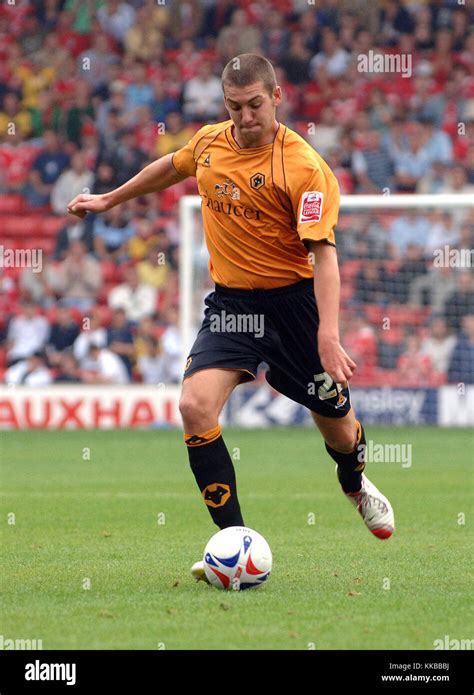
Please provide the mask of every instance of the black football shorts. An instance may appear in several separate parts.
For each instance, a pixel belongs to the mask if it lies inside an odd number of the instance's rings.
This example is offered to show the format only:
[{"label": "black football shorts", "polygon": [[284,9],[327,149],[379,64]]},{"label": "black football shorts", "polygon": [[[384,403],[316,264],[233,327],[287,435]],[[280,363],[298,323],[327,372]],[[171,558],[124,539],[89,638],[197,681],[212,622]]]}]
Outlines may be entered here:
[{"label": "black football shorts", "polygon": [[228,288],[218,285],[205,299],[205,317],[188,357],[184,374],[184,379],[201,370],[214,368],[238,370],[242,372],[241,383],[255,379],[259,364],[264,361],[269,367],[265,377],[272,387],[294,401],[321,415],[338,418],[345,416],[351,408],[349,389],[333,382],[322,366],[318,355],[317,333],[319,321],[312,279],[305,279],[291,285],[269,290],[249,290]]}]

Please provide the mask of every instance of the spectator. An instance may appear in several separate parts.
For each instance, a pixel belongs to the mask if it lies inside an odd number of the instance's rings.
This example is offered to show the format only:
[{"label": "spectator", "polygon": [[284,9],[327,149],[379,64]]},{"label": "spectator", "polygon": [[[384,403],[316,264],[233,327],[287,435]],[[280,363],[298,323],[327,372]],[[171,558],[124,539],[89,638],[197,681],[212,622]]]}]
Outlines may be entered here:
[{"label": "spectator", "polygon": [[359,151],[354,152],[353,157],[352,166],[357,182],[357,192],[372,193],[380,193],[392,187],[393,164],[389,154],[382,143],[380,134],[377,130],[373,129],[367,132],[366,145]]},{"label": "spectator", "polygon": [[367,110],[371,127],[380,131],[384,131],[390,124],[392,120],[394,112],[394,105],[389,101],[388,96],[381,88],[376,87],[371,90],[368,99]]},{"label": "spectator", "polygon": [[92,192],[94,194],[102,194],[108,192],[117,186],[117,179],[113,167],[110,162],[103,160],[98,164],[93,185]]},{"label": "spectator", "polygon": [[426,387],[430,382],[432,375],[432,365],[431,358],[423,352],[421,344],[421,338],[416,334],[412,334],[407,337],[405,348],[398,359],[397,366],[398,375],[401,383],[408,387]]},{"label": "spectator", "polygon": [[430,358],[434,372],[444,376],[447,373],[451,358],[456,342],[456,336],[450,332],[446,320],[441,315],[434,315],[431,321],[429,335],[423,341],[421,347],[421,351]]},{"label": "spectator", "polygon": [[133,65],[131,71],[131,80],[126,88],[125,95],[125,110],[127,114],[134,113],[138,107],[151,105],[153,98],[153,88],[150,84],[147,75],[146,65],[140,61],[136,61]]},{"label": "spectator", "polygon": [[447,298],[444,310],[444,314],[448,323],[454,330],[459,331],[461,327],[463,316],[474,314],[474,275],[468,269],[457,272],[457,286],[454,292]]},{"label": "spectator", "polygon": [[23,300],[21,313],[13,317],[9,324],[7,334],[7,363],[11,365],[18,361],[27,359],[35,353],[44,349],[49,333],[49,324],[46,318],[37,314],[35,304],[27,300]]},{"label": "spectator", "polygon": [[87,369],[83,368],[81,375],[82,380],[86,383],[93,384],[108,384],[123,385],[129,383],[130,379],[125,366],[120,357],[110,350],[96,343],[91,343],[89,350],[89,363]]},{"label": "spectator", "polygon": [[413,33],[415,27],[415,23],[408,10],[402,5],[401,0],[387,0],[383,8],[380,12],[380,26],[378,38],[382,45],[392,46],[396,46],[398,39],[402,33]]},{"label": "spectator", "polygon": [[63,65],[68,59],[70,55],[68,51],[60,45],[58,33],[55,30],[55,26],[50,28],[44,38],[43,45],[32,56],[32,60],[42,66],[50,66],[54,68],[56,74],[60,73]]},{"label": "spectator", "polygon": [[419,246],[415,244],[409,244],[406,248],[406,255],[401,261],[398,268],[392,275],[390,279],[392,302],[403,304],[407,303],[409,296],[410,284],[417,278],[426,274],[427,270],[427,263],[423,256],[423,249]]},{"label": "spectator", "polygon": [[120,43],[124,42],[126,36],[130,29],[134,26],[135,20],[135,10],[129,3],[118,0],[110,0],[98,9],[97,14],[98,19],[102,28],[107,34],[111,34]]},{"label": "spectator", "polygon": [[462,322],[462,332],[457,341],[452,354],[448,374],[448,382],[454,383],[474,384],[474,313],[464,315]]},{"label": "spectator", "polygon": [[217,48],[218,54],[222,62],[225,63],[235,56],[245,53],[258,52],[261,41],[261,32],[256,26],[252,26],[248,24],[245,10],[239,8],[234,10],[230,24],[222,29],[219,34],[217,40]]},{"label": "spectator", "polygon": [[94,249],[98,258],[102,260],[108,259],[120,262],[127,258],[127,248],[129,240],[133,237],[133,226],[129,220],[125,217],[125,211],[123,206],[117,206],[108,210],[102,215],[95,218],[93,225]]},{"label": "spectator", "polygon": [[133,336],[128,323],[127,317],[124,310],[119,308],[114,310],[111,323],[107,330],[107,348],[120,357],[124,364],[130,377],[132,373],[132,361],[135,353]]},{"label": "spectator", "polygon": [[434,313],[442,313],[447,300],[452,294],[456,287],[456,275],[453,269],[448,266],[443,266],[431,265],[427,273],[416,278],[410,283],[408,295],[408,303],[417,306],[430,306]]},{"label": "spectator", "polygon": [[466,7],[462,7],[458,5],[453,7],[451,14],[451,26],[453,45],[453,50],[456,52],[461,51],[469,35],[470,28],[473,29],[469,22],[469,15]]},{"label": "spectator", "polygon": [[[467,181],[469,185],[474,185],[474,136],[473,138],[473,144],[468,147],[467,153],[464,162],[466,173]],[[474,133],[474,120],[472,125],[473,135]]]},{"label": "spectator", "polygon": [[120,185],[131,178],[138,173],[147,162],[147,157],[143,151],[137,146],[137,137],[134,129],[128,128],[120,132],[119,137],[119,141],[116,148],[113,152],[109,152],[109,161],[116,172],[117,182]]},{"label": "spectator", "polygon": [[[371,215],[364,213],[352,213],[348,221],[348,228],[340,236],[339,240],[343,257],[351,259],[386,259],[388,254],[388,247],[385,230],[378,219]],[[343,224],[344,217],[341,221]]]},{"label": "spectator", "polygon": [[[124,116],[126,105],[126,94],[127,86],[123,80],[118,79],[112,82],[108,88],[109,92],[108,98],[98,106],[95,124],[100,137],[101,149],[106,150],[110,142],[118,142],[118,136],[116,135],[126,124],[126,120]],[[109,135],[109,132],[112,127],[113,132],[112,141]]]},{"label": "spectator", "polygon": [[331,106],[326,106],[321,112],[319,122],[311,128],[307,136],[309,142],[319,153],[325,160],[329,154],[339,144],[342,132],[342,128],[336,121],[334,110]]},{"label": "spectator", "polygon": [[178,45],[183,41],[187,39],[192,39],[199,31],[203,17],[202,10],[202,3],[198,0],[186,0],[186,8],[183,12],[183,6],[179,3],[170,3],[169,26],[170,39],[174,42],[174,45]]},{"label": "spectator", "polygon": [[[467,194],[474,195],[474,185],[468,183],[467,176],[467,172],[463,165],[454,165],[449,174],[445,185],[440,192],[443,193]],[[465,207],[459,207],[454,209],[453,210],[452,215],[455,224],[462,225],[466,220],[466,216],[468,212]]]},{"label": "spectator", "polygon": [[81,367],[87,368],[89,351],[92,343],[105,347],[107,343],[107,332],[102,323],[101,315],[97,309],[92,311],[90,317],[85,317],[82,322],[82,328],[81,332],[73,344],[73,354],[76,360],[80,363]]},{"label": "spectator", "polygon": [[111,290],[108,296],[108,303],[111,309],[122,308],[125,312],[128,320],[133,323],[137,323],[143,318],[151,316],[155,313],[157,294],[155,289],[151,286],[140,283],[138,277],[137,272],[135,267],[131,266],[125,270],[124,275],[125,281]]},{"label": "spectator", "polygon": [[149,337],[144,340],[145,348],[145,353],[138,358],[137,367],[137,372],[145,384],[156,385],[167,382],[167,366],[165,357],[160,350],[158,341],[154,337]]},{"label": "spectator", "polygon": [[[335,147],[327,153],[326,160],[338,181],[341,195],[346,195],[352,193],[354,188],[354,183],[350,168],[345,166],[343,161],[344,155],[343,149],[340,147]],[[382,238],[381,240],[385,245],[385,242]]]},{"label": "spectator", "polygon": [[290,33],[290,42],[288,50],[279,62],[280,66],[284,69],[289,82],[296,85],[305,84],[309,79],[309,66],[312,53],[307,46],[304,33],[300,31]]},{"label": "spectator", "polygon": [[3,102],[2,111],[0,111],[0,141],[7,141],[12,134],[11,126],[12,122],[23,138],[27,138],[32,133],[32,122],[31,113],[22,106],[18,96],[15,92],[8,92],[4,95]]},{"label": "spectator", "polygon": [[[43,65],[38,61],[30,58],[29,61],[26,56],[14,66],[15,81],[20,83],[22,94],[22,103],[23,107],[28,109],[37,107],[40,93],[50,88],[56,76],[55,68],[51,65]],[[35,51],[39,49],[43,42],[40,33],[34,39],[39,42],[33,50]]]},{"label": "spectator", "polygon": [[56,375],[54,379],[54,383],[81,383],[82,381],[78,362],[72,353],[68,351],[64,351],[60,356]]},{"label": "spectator", "polygon": [[443,162],[433,161],[431,167],[420,179],[416,184],[416,193],[421,194],[436,194],[442,192],[443,188],[445,187],[448,170],[448,166]]},{"label": "spectator", "polygon": [[262,34],[261,43],[263,54],[272,62],[279,62],[280,57],[288,49],[289,39],[289,33],[285,26],[285,17],[283,13],[275,9],[273,9],[266,18],[265,27]]},{"label": "spectator", "polygon": [[420,118],[421,128],[422,126],[421,136],[422,140],[425,144],[425,148],[429,159],[430,165],[435,161],[440,161],[448,165],[453,160],[453,149],[451,140],[447,133],[436,127],[432,116],[427,115]]},{"label": "spectator", "polygon": [[166,235],[163,231],[149,242],[146,258],[137,264],[137,271],[140,282],[158,289],[164,288],[167,282],[169,270],[167,256],[169,256],[169,244]]},{"label": "spectator", "polygon": [[59,265],[57,271],[57,281],[64,305],[74,307],[82,311],[88,311],[96,303],[98,293],[102,283],[102,275],[100,265],[97,260],[87,253],[85,243],[80,240],[74,240],[65,255],[65,259]]},{"label": "spectator", "polygon": [[425,256],[428,258],[433,258],[433,254],[438,250],[443,249],[445,245],[452,246],[456,246],[460,239],[459,230],[454,223],[449,212],[440,209],[432,213],[431,218],[432,222],[425,246]]},{"label": "spectator", "polygon": [[370,326],[363,312],[355,312],[344,332],[344,343],[353,360],[358,364],[365,373],[369,372],[375,369],[377,365],[377,343],[374,329]]},{"label": "spectator", "polygon": [[416,50],[430,50],[434,48],[433,27],[432,9],[428,6],[418,7],[418,10],[414,18],[415,20],[415,27],[414,34],[416,42]]},{"label": "spectator", "polygon": [[91,103],[91,91],[89,86],[84,79],[78,80],[75,76],[74,92],[71,105],[66,109],[62,117],[64,121],[61,132],[64,132],[65,137],[69,142],[73,143],[79,148],[83,148],[84,136],[87,130],[95,134],[96,130],[94,123],[95,113],[93,105]]},{"label": "spectator", "polygon": [[89,255],[93,250],[93,238],[92,223],[89,218],[84,221],[75,222],[71,221],[66,223],[60,230],[56,239],[55,249],[53,259],[59,261],[64,260],[72,242],[77,240],[82,241]]},{"label": "spectator", "polygon": [[408,126],[407,133],[408,143],[406,148],[399,151],[395,158],[395,165],[396,183],[398,191],[411,193],[415,192],[419,180],[428,174],[430,170],[431,162],[430,155],[422,139],[422,130],[419,123],[413,123]]},{"label": "spectator", "polygon": [[132,220],[132,224],[134,232],[134,236],[129,241],[127,247],[127,255],[134,261],[143,261],[147,255],[150,245],[150,244],[155,245],[157,240],[152,221],[144,217],[142,218],[137,218]]},{"label": "spectator", "polygon": [[154,57],[157,48],[161,49],[163,44],[163,36],[159,29],[153,21],[150,21],[150,10],[146,7],[140,7],[137,11],[134,23],[127,32],[125,36],[124,43],[126,54],[132,58],[148,62]]},{"label": "spectator", "polygon": [[341,46],[350,53],[354,45],[356,34],[362,23],[366,23],[358,16],[358,13],[349,9],[341,11],[338,18],[338,33]]},{"label": "spectator", "polygon": [[45,149],[37,156],[33,162],[30,173],[28,183],[24,190],[24,194],[28,202],[31,207],[43,207],[49,203],[51,191],[54,184],[62,173],[69,165],[69,157],[61,148],[59,139],[56,133],[51,130],[47,130],[44,134]]},{"label": "spectator", "polygon": [[161,157],[184,147],[193,135],[193,130],[188,126],[184,126],[181,116],[178,112],[173,112],[168,114],[166,121],[165,133],[159,135],[157,140],[156,151],[157,156]]},{"label": "spectator", "polygon": [[153,95],[151,103],[152,116],[155,123],[164,123],[170,113],[179,111],[180,106],[179,99],[168,94],[166,92],[165,86],[161,80],[156,80],[152,83],[153,91]]},{"label": "spectator", "polygon": [[465,193],[474,194],[474,186],[468,183],[466,171],[463,165],[455,164],[448,175],[448,179],[445,185],[441,191],[443,193]]},{"label": "spectator", "polygon": [[[468,221],[460,227],[459,234],[459,239],[457,245],[458,249],[465,252],[469,252],[472,259],[474,252],[474,226]],[[474,266],[474,262],[472,262],[470,267]],[[474,220],[474,214],[473,216],[473,222]]]},{"label": "spectator", "polygon": [[[314,11],[314,8],[309,8],[305,2],[303,5],[303,10],[300,16],[299,24],[299,28],[303,36],[304,44],[310,52],[311,55],[317,54],[320,49],[321,38],[320,31],[320,20],[317,12]],[[290,41],[293,34],[293,31],[290,38]]]},{"label": "spectator", "polygon": [[54,265],[46,258],[44,257],[41,268],[37,271],[32,268],[24,268],[21,272],[19,282],[20,294],[22,298],[44,308],[48,308],[54,304],[56,300],[57,289],[57,283],[55,269]]},{"label": "spectator", "polygon": [[169,380],[174,383],[180,383],[182,376],[182,371],[183,367],[182,360],[182,347],[181,336],[178,324],[178,312],[175,306],[170,306],[166,312],[166,317],[167,327],[164,331],[161,338],[161,344],[166,360],[168,371],[167,375]]},{"label": "spectator", "polygon": [[4,380],[7,384],[31,386],[48,386],[52,381],[52,376],[46,364],[45,354],[40,351],[34,351],[28,358],[15,363],[7,369],[4,376]]},{"label": "spectator", "polygon": [[389,291],[389,277],[383,265],[378,260],[367,260],[362,267],[356,277],[355,286],[354,301],[364,304],[367,303],[384,305],[388,303],[390,298]]},{"label": "spectator", "polygon": [[77,152],[72,156],[71,163],[71,168],[63,172],[59,177],[53,186],[51,192],[51,205],[54,212],[58,215],[66,215],[67,204],[71,198],[71,195],[76,195],[80,193],[90,193],[94,177],[93,172],[87,169],[85,158],[83,152]]},{"label": "spectator", "polygon": [[147,343],[150,338],[156,339],[158,329],[152,318],[146,317],[139,322],[134,335],[134,346],[137,359],[147,353]]},{"label": "spectator", "polygon": [[50,365],[57,365],[60,361],[61,355],[66,349],[71,348],[79,334],[79,329],[71,314],[69,307],[59,304],[57,309],[55,321],[51,324],[50,333],[46,348]]},{"label": "spectator", "polygon": [[207,122],[216,120],[220,112],[222,104],[222,89],[220,79],[213,74],[212,69],[212,65],[207,61],[201,63],[198,69],[198,73],[196,77],[188,81],[185,85],[183,95],[184,100],[183,111],[185,116],[188,121],[194,121]]},{"label": "spectator", "polygon": [[329,28],[325,27],[322,34],[322,50],[313,57],[310,62],[310,74],[317,80],[318,72],[323,71],[331,79],[336,79],[341,77],[346,71],[350,62],[350,54],[339,46],[336,32]]},{"label": "spectator", "polygon": [[46,33],[45,27],[41,26],[35,13],[30,13],[24,18],[22,30],[18,38],[19,43],[23,49],[26,56],[28,56],[38,51],[43,44]]},{"label": "spectator", "polygon": [[417,245],[424,249],[426,245],[430,229],[429,220],[423,215],[418,213],[414,210],[408,210],[406,214],[396,217],[392,223],[389,230],[389,240],[392,257],[397,258],[403,257],[409,244],[413,245]]}]

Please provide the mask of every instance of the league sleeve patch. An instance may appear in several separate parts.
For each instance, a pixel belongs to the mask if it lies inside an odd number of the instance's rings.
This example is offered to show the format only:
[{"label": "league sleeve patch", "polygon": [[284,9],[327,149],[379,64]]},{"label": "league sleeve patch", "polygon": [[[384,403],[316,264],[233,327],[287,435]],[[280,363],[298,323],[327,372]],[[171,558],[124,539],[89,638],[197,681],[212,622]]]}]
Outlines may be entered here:
[{"label": "league sleeve patch", "polygon": [[299,219],[299,223],[319,222],[322,216],[323,198],[323,193],[316,191],[305,191],[302,197],[301,207]]}]

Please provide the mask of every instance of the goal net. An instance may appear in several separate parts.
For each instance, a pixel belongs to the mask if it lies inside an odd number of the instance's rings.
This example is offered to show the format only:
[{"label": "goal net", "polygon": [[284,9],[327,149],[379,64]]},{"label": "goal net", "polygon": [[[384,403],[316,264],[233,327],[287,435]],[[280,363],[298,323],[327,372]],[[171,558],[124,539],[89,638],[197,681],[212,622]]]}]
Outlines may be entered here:
[{"label": "goal net", "polygon": [[[473,246],[474,212],[472,196],[465,194],[440,194],[436,195],[362,195],[341,197],[341,210],[336,236],[341,277],[341,315],[340,320],[342,344],[358,366],[351,384],[355,386],[434,387],[446,384],[473,383],[474,321],[474,299]],[[180,203],[181,251],[181,325],[185,358],[203,319],[204,297],[214,289],[208,273],[208,255],[203,235],[200,196],[185,196]]]}]

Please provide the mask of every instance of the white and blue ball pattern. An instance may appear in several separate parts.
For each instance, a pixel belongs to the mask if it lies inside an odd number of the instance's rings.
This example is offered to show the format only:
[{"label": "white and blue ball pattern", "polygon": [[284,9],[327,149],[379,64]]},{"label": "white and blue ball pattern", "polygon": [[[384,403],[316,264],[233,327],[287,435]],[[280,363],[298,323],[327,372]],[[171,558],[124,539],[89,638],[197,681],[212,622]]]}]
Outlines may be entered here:
[{"label": "white and blue ball pattern", "polygon": [[205,574],[211,584],[218,588],[226,590],[241,590],[257,588],[267,581],[272,567],[272,554],[268,544],[261,534],[249,528],[234,526],[219,531],[210,539],[205,548],[203,557]]}]

